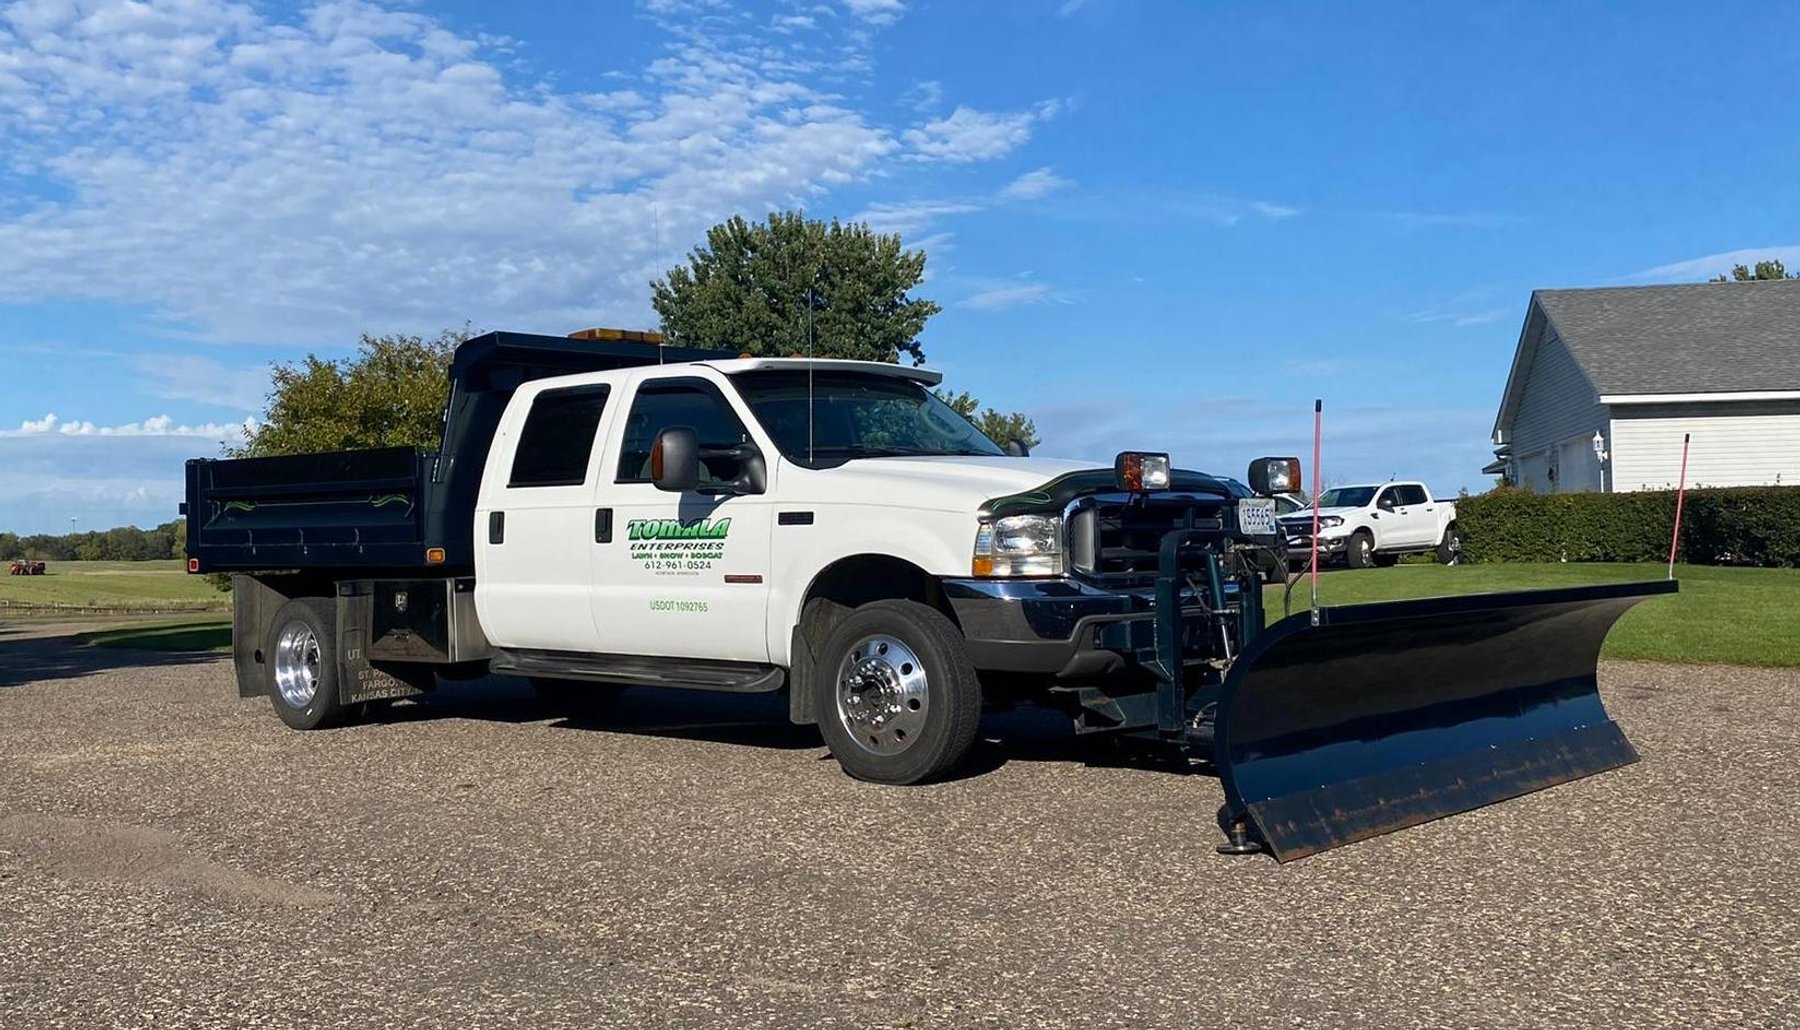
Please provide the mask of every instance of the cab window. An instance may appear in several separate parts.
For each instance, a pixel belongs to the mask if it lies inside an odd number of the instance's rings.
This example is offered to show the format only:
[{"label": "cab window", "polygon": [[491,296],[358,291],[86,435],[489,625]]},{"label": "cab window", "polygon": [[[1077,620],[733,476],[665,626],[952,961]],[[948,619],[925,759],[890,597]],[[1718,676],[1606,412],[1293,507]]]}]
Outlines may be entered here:
[{"label": "cab window", "polygon": [[509,488],[578,485],[584,483],[598,425],[610,390],[605,384],[545,390],[534,399],[521,431],[508,482]]},{"label": "cab window", "polygon": [[741,475],[740,461],[736,457],[717,453],[737,447],[749,439],[744,427],[721,393],[703,379],[647,382],[637,390],[626,424],[617,475],[617,483],[650,482],[650,453],[658,432],[666,428],[686,426],[695,430],[701,452],[700,487],[725,485]]}]

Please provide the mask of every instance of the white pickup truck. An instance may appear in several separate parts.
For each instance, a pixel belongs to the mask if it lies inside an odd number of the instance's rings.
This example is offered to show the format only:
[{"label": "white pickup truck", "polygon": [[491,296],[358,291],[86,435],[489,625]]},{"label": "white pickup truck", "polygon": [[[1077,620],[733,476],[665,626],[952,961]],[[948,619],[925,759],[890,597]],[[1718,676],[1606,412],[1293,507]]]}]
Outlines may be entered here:
[{"label": "white pickup truck", "polygon": [[[1402,554],[1431,553],[1447,565],[1458,561],[1461,553],[1454,502],[1434,500],[1423,483],[1393,480],[1387,483],[1335,487],[1322,493],[1318,501],[1318,546],[1321,561],[1341,556],[1352,569],[1392,565]],[[1301,568],[1309,561],[1314,511],[1309,507],[1280,518],[1290,562]]]},{"label": "white pickup truck", "polygon": [[[588,334],[587,340],[497,332],[468,341],[455,354],[442,448],[434,453],[405,448],[187,463],[189,571],[235,573],[234,652],[242,695],[267,695],[288,725],[305,730],[352,718],[371,704],[433,688],[439,676],[522,675],[552,696],[603,695],[629,683],[745,692],[787,690],[794,721],[817,724],[846,771],[869,780],[909,784],[947,773],[971,746],[983,703],[1025,696],[1064,706],[1082,728],[1187,738],[1211,712],[1198,696],[1262,627],[1260,571],[1282,561],[1274,501],[1231,480],[1170,468],[1166,454],[1126,452],[1109,467],[1029,456],[997,445],[932,393],[940,373],[886,363],[737,357]],[[1298,486],[1298,461],[1265,458],[1249,474],[1263,495]]]}]

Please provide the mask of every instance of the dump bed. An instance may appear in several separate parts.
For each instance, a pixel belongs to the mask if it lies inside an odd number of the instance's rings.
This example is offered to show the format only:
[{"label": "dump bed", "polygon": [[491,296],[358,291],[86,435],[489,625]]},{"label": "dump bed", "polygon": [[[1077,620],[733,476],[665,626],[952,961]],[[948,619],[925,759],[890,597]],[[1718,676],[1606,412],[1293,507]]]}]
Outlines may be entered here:
[{"label": "dump bed", "polygon": [[570,337],[491,332],[460,344],[452,361],[442,444],[437,451],[400,447],[241,459],[194,459],[186,464],[187,551],[192,571],[268,571],[306,568],[376,570],[426,569],[454,575],[473,571],[473,512],[482,468],[501,416],[515,389],[522,383],[551,376],[669,363],[735,357],[731,352],[662,346],[654,335],[598,330]]},{"label": "dump bed", "polygon": [[436,492],[429,478],[437,455],[412,448],[392,448],[233,460],[191,460],[187,466],[189,554],[205,568],[268,569],[315,566],[384,567],[424,566],[430,536],[426,523]]}]

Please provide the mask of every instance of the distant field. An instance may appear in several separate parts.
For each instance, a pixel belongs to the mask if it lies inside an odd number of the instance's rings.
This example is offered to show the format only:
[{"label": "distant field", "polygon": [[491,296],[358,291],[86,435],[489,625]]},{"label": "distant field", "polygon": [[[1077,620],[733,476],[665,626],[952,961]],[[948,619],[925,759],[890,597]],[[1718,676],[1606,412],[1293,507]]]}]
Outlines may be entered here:
[{"label": "distant field", "polygon": [[46,576],[8,576],[0,563],[0,611],[19,608],[62,609],[101,609],[123,611],[189,611],[229,609],[230,595],[217,591],[205,577],[188,575],[182,562],[171,560],[138,562],[49,562]]},{"label": "distant field", "polygon": [[[1792,667],[1800,666],[1800,570],[1677,565],[1680,594],[1644,601],[1624,615],[1608,638],[1603,654],[1606,658]],[[1483,592],[1532,589],[1665,579],[1667,566],[1622,564],[1496,564],[1492,565],[1401,565],[1387,569],[1330,571],[1320,576],[1321,604],[1345,604]],[[1270,621],[1282,617],[1282,587],[1270,587],[1264,592]],[[1295,612],[1306,611],[1309,586],[1304,578],[1294,587],[1292,599]]]}]

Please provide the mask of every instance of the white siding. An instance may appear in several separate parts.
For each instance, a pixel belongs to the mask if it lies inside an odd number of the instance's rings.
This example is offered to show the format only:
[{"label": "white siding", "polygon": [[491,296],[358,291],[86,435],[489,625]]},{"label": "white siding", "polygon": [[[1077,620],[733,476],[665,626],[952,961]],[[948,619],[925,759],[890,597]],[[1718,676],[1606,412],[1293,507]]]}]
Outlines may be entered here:
[{"label": "white siding", "polygon": [[1754,404],[1615,406],[1611,426],[1611,489],[1623,491],[1674,487],[1679,479],[1683,433],[1691,434],[1687,479],[1689,487],[1788,484],[1800,484],[1800,404]]},{"label": "white siding", "polygon": [[[1571,451],[1563,445],[1578,439],[1587,439],[1607,425],[1607,409],[1599,403],[1598,393],[1551,326],[1546,325],[1523,383],[1518,409],[1511,430],[1512,453],[1517,456],[1520,483],[1540,492],[1594,488],[1595,478],[1584,468],[1570,470],[1575,474],[1563,477],[1559,466],[1556,483],[1550,480],[1548,470],[1554,464],[1560,466],[1562,453]],[[1586,461],[1593,462],[1590,450]]]}]

